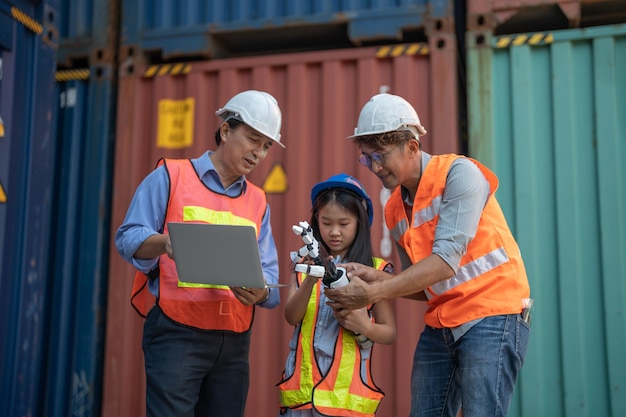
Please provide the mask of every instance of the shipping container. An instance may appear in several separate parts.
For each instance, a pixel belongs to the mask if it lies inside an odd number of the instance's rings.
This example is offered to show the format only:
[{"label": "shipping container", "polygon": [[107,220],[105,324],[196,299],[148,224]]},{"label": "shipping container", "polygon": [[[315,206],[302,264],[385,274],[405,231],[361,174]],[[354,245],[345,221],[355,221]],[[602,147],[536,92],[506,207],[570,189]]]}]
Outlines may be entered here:
[{"label": "shipping container", "polygon": [[467,0],[467,28],[471,31],[489,31],[497,35],[572,28],[576,28],[626,22],[626,2],[621,0],[478,0]]},{"label": "shipping container", "polygon": [[56,72],[57,113],[55,135],[57,146],[57,170],[56,175],[53,241],[50,246],[51,260],[50,343],[45,417],[61,417],[70,415],[99,416],[101,411],[102,379],[106,309],[106,295],[108,275],[110,216],[116,94],[113,70],[110,66],[108,72],[97,72],[88,69]]},{"label": "shipping container", "polygon": [[57,64],[55,98],[54,141],[56,148],[56,163],[53,212],[54,223],[51,242],[49,275],[51,295],[49,305],[50,335],[44,404],[46,417],[58,417],[70,415],[99,416],[101,412],[102,386],[108,269],[111,192],[116,100],[118,15],[117,2],[102,0],[79,1],[61,0],[59,8],[59,46],[57,50]]},{"label": "shipping container", "polygon": [[498,198],[522,250],[535,303],[531,337],[525,364],[520,376],[510,416],[619,417],[626,415],[626,360],[623,354],[626,336],[626,189],[626,24],[549,32],[498,36],[467,33],[469,141],[470,154],[494,169],[500,180]]},{"label": "shipping container", "polygon": [[106,0],[60,0],[59,13],[60,17],[59,32],[60,39],[57,54],[57,65],[64,69],[84,68],[99,65],[116,65],[117,43],[119,28],[119,2]]},{"label": "shipping container", "polygon": [[[375,205],[373,244],[376,254],[398,262],[391,248],[389,233],[383,226],[382,209],[386,196],[378,179],[358,163],[356,146],[345,137],[352,134],[361,108],[371,96],[383,91],[402,95],[415,106],[428,132],[423,141],[424,150],[434,153],[459,152],[456,44],[454,36],[443,35],[429,39],[431,43],[358,48],[151,66],[122,65],[119,89],[111,238],[122,221],[137,186],[162,157],[193,158],[214,147],[214,133],[220,124],[215,112],[236,92],[248,89],[266,90],[276,97],[283,111],[282,133],[286,149],[273,147],[265,160],[248,178],[266,190],[271,208],[272,228],[280,256],[281,282],[289,282],[289,252],[302,246],[301,239],[292,233],[291,226],[310,217],[310,189],[317,182],[339,172],[352,174],[363,182]],[[143,321],[131,307],[129,299],[134,269],[120,257],[112,245],[109,276],[103,417],[134,417],[145,412],[145,385],[141,342]],[[247,406],[246,416],[269,416],[278,413],[278,392],[275,385],[280,379],[288,351],[288,342],[293,330],[286,322],[282,305],[273,310],[257,309],[252,335],[251,364],[251,386]],[[414,349],[423,325],[424,304],[405,300],[395,300],[399,339],[393,345],[374,347],[373,370],[375,381],[387,394],[380,407],[380,416],[408,415],[410,402],[410,372]],[[168,103],[183,103],[187,113],[174,119],[158,110]],[[280,290],[284,301],[288,291]]]},{"label": "shipping container", "polygon": [[58,201],[53,275],[55,296],[52,311],[55,317],[51,354],[51,365],[48,378],[51,389],[46,404],[50,415],[61,416],[74,413],[86,416],[99,416],[101,411],[102,382],[109,248],[110,207],[116,100],[117,58],[117,43],[119,27],[118,3],[105,0],[76,1],[72,0],[60,0],[60,40],[57,55],[57,100],[58,106],[55,137],[59,147],[57,193]]},{"label": "shipping container", "polygon": [[54,85],[55,53],[58,40],[56,25],[58,14],[56,1],[2,1],[0,3],[0,330],[0,375],[2,389],[0,393],[0,414],[7,416],[40,416],[42,412],[42,399],[45,393],[45,375],[48,334],[47,319],[47,304],[50,294],[48,275],[49,260],[48,251],[54,220],[52,216],[55,144],[51,137],[54,109]]},{"label": "shipping container", "polygon": [[430,32],[433,27],[452,24],[453,17],[453,0],[404,0],[400,1],[382,0],[371,2],[336,2],[324,0],[307,1],[263,0],[236,1],[220,0],[210,2],[195,0],[182,2],[169,0],[157,2],[142,0],[123,0],[122,7],[121,56],[150,63],[186,59],[193,57],[209,58],[263,54],[359,46],[386,43],[424,41],[424,32]]}]

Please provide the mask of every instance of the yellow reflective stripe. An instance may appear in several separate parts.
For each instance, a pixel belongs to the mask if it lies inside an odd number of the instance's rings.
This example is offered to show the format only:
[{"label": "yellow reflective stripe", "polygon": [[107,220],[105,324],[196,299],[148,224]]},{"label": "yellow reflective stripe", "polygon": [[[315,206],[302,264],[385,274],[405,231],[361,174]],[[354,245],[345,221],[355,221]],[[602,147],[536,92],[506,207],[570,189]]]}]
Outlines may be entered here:
[{"label": "yellow reflective stripe", "polygon": [[[375,399],[369,399],[369,398],[349,393],[347,389],[336,390],[332,391],[323,391],[315,390],[315,405],[319,407],[324,407],[345,409],[366,414],[372,414],[376,411],[380,401]],[[342,406],[333,405],[333,400],[335,400],[339,397],[343,397],[347,399],[347,402]]]},{"label": "yellow reflective stripe", "polygon": [[218,211],[198,206],[185,206],[183,209],[183,221],[201,221],[213,224],[225,224],[247,226],[253,226],[257,235],[258,235],[257,224],[249,219],[237,216],[228,211]]},{"label": "yellow reflective stripe", "polygon": [[337,377],[334,388],[337,390],[344,391],[348,390],[351,384],[354,371],[354,367],[356,362],[356,354],[357,344],[349,334],[341,329],[339,330],[343,332],[342,344],[343,346],[341,360]]},{"label": "yellow reflective stripe", "polygon": [[[301,370],[294,369],[294,375],[300,371],[300,385],[299,389],[293,390],[280,390],[281,404],[287,407],[309,403],[311,400],[314,383],[312,366],[316,366],[311,362],[312,354],[311,349],[313,345],[312,339],[313,329],[316,319],[318,288],[314,287],[310,296],[307,308],[307,313],[311,313],[312,318],[307,318],[306,315],[301,324],[300,333],[301,361]],[[306,275],[302,273],[303,279]]]},{"label": "yellow reflective stripe", "polygon": [[343,333],[343,340],[342,344],[343,350],[336,381],[332,391],[316,389],[315,394],[314,404],[319,407],[323,407],[345,409],[362,413],[373,414],[377,409],[380,400],[367,398],[350,392],[357,355],[356,350],[358,346],[353,335],[347,331],[341,330]]},{"label": "yellow reflective stripe", "polygon": [[219,289],[230,290],[229,286],[208,284],[192,283],[184,282],[179,280],[178,283],[178,287],[193,288],[206,288]]},{"label": "yellow reflective stripe", "polygon": [[343,346],[344,350],[341,361],[336,382],[333,391],[316,389],[314,403],[318,407],[336,408],[344,409],[367,414],[372,414],[376,411],[379,404],[379,400],[365,397],[350,392],[351,381],[354,373],[354,366],[356,359],[356,351],[357,344],[353,337],[344,332],[344,341]]}]

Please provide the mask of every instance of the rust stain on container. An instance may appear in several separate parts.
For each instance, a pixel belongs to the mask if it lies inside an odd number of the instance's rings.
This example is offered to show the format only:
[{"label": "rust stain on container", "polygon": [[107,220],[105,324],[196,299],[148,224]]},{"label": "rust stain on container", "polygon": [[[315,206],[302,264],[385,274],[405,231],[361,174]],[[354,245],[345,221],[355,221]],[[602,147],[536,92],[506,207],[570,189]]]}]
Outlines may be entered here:
[{"label": "rust stain on container", "polygon": [[506,34],[533,31],[550,30],[622,23],[626,17],[626,3],[622,0],[467,0],[467,27],[471,32],[496,30],[498,34]]},{"label": "rust stain on container", "polygon": [[[158,69],[137,68],[129,73],[122,67],[119,92],[111,238],[122,221],[137,185],[154,167],[159,158],[193,158],[215,147],[214,134],[219,121],[214,112],[238,91],[249,89],[265,90],[276,97],[283,111],[282,136],[287,149],[273,147],[265,161],[249,176],[250,180],[261,187],[276,166],[280,166],[287,184],[281,183],[281,192],[268,194],[274,235],[280,256],[281,282],[289,283],[290,263],[288,253],[302,245],[291,231],[291,225],[310,217],[310,189],[317,182],[339,172],[351,174],[363,182],[374,202],[375,214],[372,229],[373,246],[377,253],[384,235],[380,197],[381,186],[376,177],[358,164],[356,147],[345,136],[352,134],[360,109],[370,97],[383,89],[404,97],[414,105],[429,133],[424,137],[423,148],[430,153],[459,152],[457,109],[458,103],[454,36],[442,36],[430,42],[427,48],[406,48],[413,53],[377,56],[377,48],[365,48],[196,62],[173,74],[169,70],[158,76]],[[134,270],[120,258],[112,243],[111,250],[107,339],[104,384],[103,417],[134,417],[145,413],[145,381],[141,348],[142,320],[130,306],[129,297]],[[273,310],[257,309],[252,333],[251,364],[251,388],[248,398],[246,416],[276,415],[278,411],[278,392],[275,385],[281,377],[292,329],[285,320],[282,305]],[[410,404],[410,372],[415,344],[423,327],[424,304],[405,300],[395,300],[399,340],[391,346],[375,346],[373,358],[373,372],[376,383],[387,394],[379,409],[379,416],[408,415]],[[187,148],[167,149],[157,147],[158,106],[161,100],[181,100],[194,99],[193,143]],[[394,251],[389,257],[399,269],[397,256]],[[283,303],[287,295],[287,290],[280,290]]]}]

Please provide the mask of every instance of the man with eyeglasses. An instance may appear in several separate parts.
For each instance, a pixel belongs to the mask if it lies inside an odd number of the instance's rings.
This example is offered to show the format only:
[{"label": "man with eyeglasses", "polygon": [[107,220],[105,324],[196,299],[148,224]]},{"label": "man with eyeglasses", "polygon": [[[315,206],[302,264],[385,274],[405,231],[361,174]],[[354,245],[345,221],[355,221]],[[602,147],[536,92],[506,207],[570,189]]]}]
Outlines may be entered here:
[{"label": "man with eyeglasses", "polygon": [[529,300],[530,289],[520,251],[495,197],[498,181],[494,173],[476,160],[453,154],[432,156],[421,150],[420,136],[427,134],[414,108],[401,97],[389,94],[377,94],[363,106],[353,138],[360,150],[359,162],[370,169],[392,193],[385,206],[385,221],[396,243],[403,270],[395,276],[357,263],[344,264],[351,280],[349,286],[325,291],[337,316],[381,300],[402,297],[427,301],[429,307],[424,318],[426,325],[416,348],[411,380],[411,417],[442,416],[455,417],[462,406],[463,417],[503,416],[507,415],[518,374],[524,361],[530,330],[528,314],[521,315]]}]

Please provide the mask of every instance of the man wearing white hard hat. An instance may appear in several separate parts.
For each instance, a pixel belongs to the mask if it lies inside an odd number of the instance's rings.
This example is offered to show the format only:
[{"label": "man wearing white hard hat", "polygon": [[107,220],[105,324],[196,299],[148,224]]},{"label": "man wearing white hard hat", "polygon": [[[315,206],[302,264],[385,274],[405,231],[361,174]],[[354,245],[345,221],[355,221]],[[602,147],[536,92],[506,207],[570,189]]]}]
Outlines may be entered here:
[{"label": "man wearing white hard hat", "polygon": [[275,143],[282,147],[280,132],[282,117],[277,101],[267,92],[248,90],[235,95],[215,113],[222,120],[215,134],[216,149],[193,159],[162,159],[155,170],[144,179],[137,189],[123,223],[117,230],[115,241],[119,254],[137,269],[131,300],[138,313],[146,318],[142,345],[145,359],[147,417],[243,416],[249,384],[249,363],[250,330],[256,305],[272,309],[279,304],[278,288],[242,288],[189,284],[180,281],[177,274],[167,227],[168,223],[185,221],[219,224],[247,224],[255,226],[264,278],[268,284],[278,284],[278,258],[270,222],[270,210],[264,191],[245,178],[265,157]]},{"label": "man wearing white hard hat", "polygon": [[355,263],[344,265],[351,280],[349,285],[326,292],[337,315],[386,299],[401,297],[427,301],[428,307],[424,319],[426,325],[415,351],[411,382],[411,417],[442,416],[455,417],[461,407],[464,417],[499,417],[507,415],[517,377],[524,360],[530,331],[528,310],[531,302],[529,285],[520,251],[495,197],[498,181],[494,173],[478,161],[454,154],[432,156],[421,149],[420,136],[427,134],[413,106],[400,96],[381,93],[371,98],[363,107],[352,139],[360,149],[359,161],[380,179],[384,187],[393,191],[384,208],[385,221],[396,243],[402,263],[402,271],[395,276]]}]

